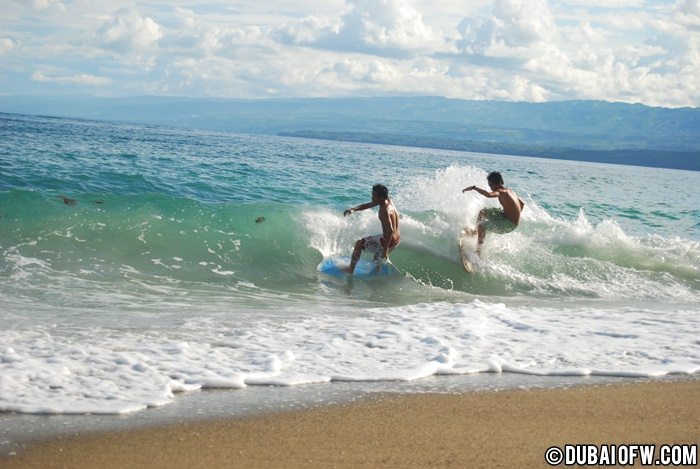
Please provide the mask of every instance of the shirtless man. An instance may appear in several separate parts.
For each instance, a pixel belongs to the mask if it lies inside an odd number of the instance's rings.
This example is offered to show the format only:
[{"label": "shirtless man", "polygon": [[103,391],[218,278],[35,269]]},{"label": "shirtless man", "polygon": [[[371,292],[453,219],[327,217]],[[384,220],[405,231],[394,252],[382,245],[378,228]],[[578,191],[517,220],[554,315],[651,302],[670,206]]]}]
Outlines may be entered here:
[{"label": "shirtless man", "polygon": [[372,189],[372,201],[344,211],[344,216],[347,216],[356,211],[365,210],[379,205],[379,211],[378,216],[382,226],[382,234],[375,235],[366,237],[356,241],[352,255],[350,265],[344,270],[348,273],[352,275],[362,252],[365,251],[374,254],[374,260],[379,263],[381,261],[386,262],[388,259],[388,254],[393,251],[400,241],[399,222],[399,215],[388,194],[388,190],[383,184],[375,184]]},{"label": "shirtless man", "polygon": [[525,204],[515,193],[514,191],[504,186],[504,181],[500,172],[492,172],[486,177],[491,190],[490,192],[474,186],[466,187],[462,192],[466,192],[474,190],[486,197],[491,198],[498,198],[502,208],[486,208],[481,210],[478,216],[476,230],[470,230],[465,228],[465,231],[471,235],[478,234],[478,243],[477,252],[479,252],[484,240],[487,231],[504,234],[512,231],[518,226],[521,214]]}]

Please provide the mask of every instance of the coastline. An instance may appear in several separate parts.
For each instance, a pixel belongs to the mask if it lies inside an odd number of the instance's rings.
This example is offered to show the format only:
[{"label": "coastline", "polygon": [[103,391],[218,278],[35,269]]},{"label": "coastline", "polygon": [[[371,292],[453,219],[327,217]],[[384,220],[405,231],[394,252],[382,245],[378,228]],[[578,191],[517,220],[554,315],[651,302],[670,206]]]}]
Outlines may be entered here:
[{"label": "coastline", "polygon": [[546,467],[544,452],[548,447],[569,444],[699,444],[700,437],[700,379],[582,386],[548,389],[516,389],[448,394],[378,394],[356,402],[337,403],[327,406],[225,419],[186,422],[132,430],[62,436],[29,444],[26,450],[14,456],[0,456],[0,465],[7,468],[22,467],[196,467],[450,467]]}]

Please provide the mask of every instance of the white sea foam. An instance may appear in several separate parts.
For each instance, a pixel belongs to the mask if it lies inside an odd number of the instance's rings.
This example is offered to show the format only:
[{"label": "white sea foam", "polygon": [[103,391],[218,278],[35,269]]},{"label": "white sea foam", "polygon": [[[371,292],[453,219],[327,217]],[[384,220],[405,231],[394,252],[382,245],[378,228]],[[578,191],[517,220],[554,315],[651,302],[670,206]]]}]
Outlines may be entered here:
[{"label": "white sea foam", "polygon": [[[518,230],[506,235],[489,234],[486,239],[478,265],[478,276],[498,284],[500,289],[552,296],[619,299],[647,299],[655,301],[682,301],[692,303],[700,300],[697,289],[700,243],[694,240],[628,235],[614,218],[605,218],[594,224],[582,207],[572,219],[554,217],[525,194],[520,195],[527,201]],[[394,199],[401,215],[402,245],[392,257],[403,256],[405,271],[421,283],[450,290],[459,289],[476,293],[451,266],[460,266],[456,238],[462,226],[474,226],[480,208],[498,205],[494,199],[487,199],[475,193],[461,193],[464,186],[484,183],[486,174],[476,167],[452,165],[428,175],[417,176],[404,182],[397,190]],[[302,211],[301,223],[307,232],[310,246],[326,257],[333,255],[349,255],[356,239],[378,232],[380,228],[375,211],[368,210],[345,217],[338,211],[323,210]]]},{"label": "white sea foam", "polygon": [[557,309],[517,307],[475,301],[467,304],[440,303],[370,309],[360,316],[287,311],[281,318],[268,315],[260,321],[249,320],[245,326],[219,315],[186,320],[177,327],[144,331],[53,325],[38,325],[0,332],[0,410],[30,413],[125,413],[170,403],[175,393],[207,388],[238,388],[255,385],[287,386],[334,381],[409,381],[435,375],[505,372],[564,376],[575,375],[656,376],[672,373],[697,373],[700,369],[700,347],[697,339],[700,323],[696,310],[659,311],[629,308],[598,309],[579,307]]}]

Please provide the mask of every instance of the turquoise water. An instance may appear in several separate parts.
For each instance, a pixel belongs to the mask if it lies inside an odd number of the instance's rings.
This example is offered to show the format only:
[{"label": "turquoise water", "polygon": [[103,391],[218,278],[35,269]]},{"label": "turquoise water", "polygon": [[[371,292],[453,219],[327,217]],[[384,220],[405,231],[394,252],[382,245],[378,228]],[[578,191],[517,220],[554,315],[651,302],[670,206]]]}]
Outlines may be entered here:
[{"label": "turquoise water", "polygon": [[[695,172],[396,147],[221,133],[0,114],[0,297],[0,409],[24,412],[121,413],[171,402],[174,393],[204,388],[323,383],[334,381],[408,381],[437,375],[513,371],[536,374],[651,376],[672,373],[695,373],[700,367],[698,306],[700,295],[700,173]],[[349,255],[355,239],[381,230],[373,210],[342,217],[343,209],[368,201],[372,184],[385,183],[401,215],[402,245],[390,256],[398,275],[358,279],[320,274],[316,266],[328,257]],[[495,203],[460,189],[471,184],[486,187],[486,173],[498,169],[526,203],[521,226],[512,234],[488,236],[476,275],[465,275],[458,259],[457,236],[461,227],[473,223],[480,209]]]}]

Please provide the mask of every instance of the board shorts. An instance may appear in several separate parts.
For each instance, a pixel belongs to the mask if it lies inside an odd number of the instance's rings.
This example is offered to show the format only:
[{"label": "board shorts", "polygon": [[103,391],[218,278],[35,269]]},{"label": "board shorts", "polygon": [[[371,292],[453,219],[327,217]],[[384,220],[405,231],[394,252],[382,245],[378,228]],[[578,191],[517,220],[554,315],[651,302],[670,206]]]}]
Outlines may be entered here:
[{"label": "board shorts", "polygon": [[508,233],[514,230],[518,226],[506,217],[502,209],[497,207],[495,208],[489,208],[484,210],[484,220],[478,224],[488,232],[492,232],[502,234]]},{"label": "board shorts", "polygon": [[[384,252],[384,248],[381,241],[383,240],[383,234],[378,234],[376,235],[369,236],[362,238],[363,246],[363,251],[370,253],[374,255],[374,260],[380,260],[382,257]],[[400,241],[388,248],[388,253],[390,253],[399,245]]]}]

